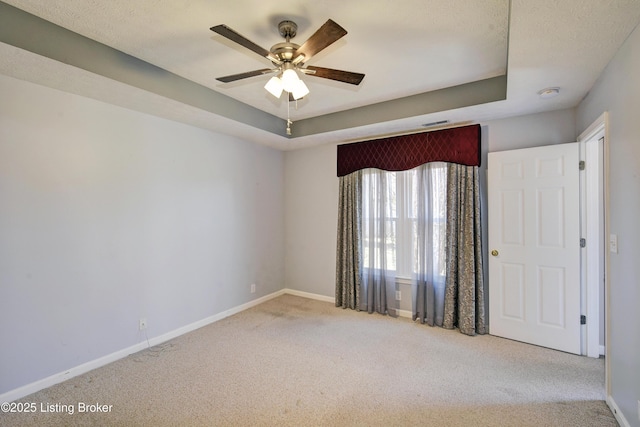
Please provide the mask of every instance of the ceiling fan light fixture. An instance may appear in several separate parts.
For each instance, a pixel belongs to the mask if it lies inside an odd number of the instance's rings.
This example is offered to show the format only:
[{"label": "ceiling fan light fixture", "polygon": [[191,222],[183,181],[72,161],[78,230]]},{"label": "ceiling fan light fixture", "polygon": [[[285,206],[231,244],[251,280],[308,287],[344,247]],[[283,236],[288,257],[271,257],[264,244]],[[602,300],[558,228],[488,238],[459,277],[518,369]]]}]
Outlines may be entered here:
[{"label": "ceiling fan light fixture", "polygon": [[281,78],[283,87],[285,91],[292,93],[300,80],[295,70],[290,68],[284,70]]},{"label": "ceiling fan light fixture", "polygon": [[298,80],[292,92],[291,92],[294,99],[297,100],[309,94],[309,90],[305,83],[300,79],[298,79]]},{"label": "ceiling fan light fixture", "polygon": [[274,97],[279,98],[283,90],[283,85],[282,81],[279,77],[275,76],[268,81],[264,87],[268,92],[274,96]]}]

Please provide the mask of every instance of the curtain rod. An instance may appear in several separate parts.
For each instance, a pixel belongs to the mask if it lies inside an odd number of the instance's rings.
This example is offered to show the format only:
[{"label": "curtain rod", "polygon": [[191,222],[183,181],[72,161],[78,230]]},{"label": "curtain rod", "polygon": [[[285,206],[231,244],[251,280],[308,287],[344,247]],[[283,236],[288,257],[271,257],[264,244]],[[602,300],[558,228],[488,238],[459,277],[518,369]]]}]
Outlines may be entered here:
[{"label": "curtain rod", "polygon": [[449,123],[437,126],[428,127],[406,131],[404,131],[393,133],[383,134],[367,137],[350,139],[342,141],[338,145],[378,140],[380,139],[396,137],[428,132],[436,130],[441,130],[452,129],[456,128],[470,125],[475,123],[472,121],[462,121],[464,122]]}]

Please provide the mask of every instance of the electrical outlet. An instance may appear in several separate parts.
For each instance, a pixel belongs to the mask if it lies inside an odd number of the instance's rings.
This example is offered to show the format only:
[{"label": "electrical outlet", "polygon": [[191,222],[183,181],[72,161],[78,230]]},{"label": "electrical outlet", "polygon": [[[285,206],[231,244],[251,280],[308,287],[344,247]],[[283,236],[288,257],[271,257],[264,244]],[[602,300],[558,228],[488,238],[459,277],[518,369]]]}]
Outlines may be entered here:
[{"label": "electrical outlet", "polygon": [[145,330],[147,327],[147,322],[146,318],[140,318],[139,323],[139,330]]},{"label": "electrical outlet", "polygon": [[401,291],[397,290],[396,293],[395,299],[398,301],[400,301],[402,299],[401,296]]},{"label": "electrical outlet", "polygon": [[252,284],[251,285],[251,293],[255,293],[256,291],[256,284],[254,283]]}]

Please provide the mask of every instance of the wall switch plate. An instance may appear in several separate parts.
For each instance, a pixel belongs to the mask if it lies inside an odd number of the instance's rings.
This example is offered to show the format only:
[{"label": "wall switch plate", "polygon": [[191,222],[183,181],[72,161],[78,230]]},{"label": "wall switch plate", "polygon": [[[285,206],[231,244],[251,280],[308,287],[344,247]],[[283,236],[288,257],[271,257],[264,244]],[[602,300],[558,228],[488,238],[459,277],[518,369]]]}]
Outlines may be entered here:
[{"label": "wall switch plate", "polygon": [[615,234],[610,234],[609,241],[609,251],[612,253],[618,253],[618,242],[617,235]]},{"label": "wall switch plate", "polygon": [[399,291],[396,291],[396,294],[395,298],[398,302],[399,301],[402,299],[401,296],[401,291],[397,290]]},{"label": "wall switch plate", "polygon": [[256,284],[254,283],[253,285],[252,283],[250,289],[251,293],[255,293],[256,291]]},{"label": "wall switch plate", "polygon": [[147,322],[146,318],[140,318],[139,323],[139,330],[145,330],[147,327]]}]

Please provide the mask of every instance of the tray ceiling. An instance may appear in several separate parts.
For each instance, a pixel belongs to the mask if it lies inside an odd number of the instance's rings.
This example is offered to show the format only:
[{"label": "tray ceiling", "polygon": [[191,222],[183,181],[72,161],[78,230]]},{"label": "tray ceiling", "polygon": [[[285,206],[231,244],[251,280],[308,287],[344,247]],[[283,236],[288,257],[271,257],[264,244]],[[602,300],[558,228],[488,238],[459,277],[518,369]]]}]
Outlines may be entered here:
[{"label": "tray ceiling", "polygon": [[[437,0],[377,1],[361,3],[327,0],[322,2],[237,0],[233,2],[204,0],[161,2],[153,0],[99,2],[95,0],[10,0],[0,4],[0,73],[122,106],[236,136],[283,150],[421,129],[425,123],[445,121],[450,125],[573,107],[585,96],[606,64],[640,19],[640,2],[633,0],[606,1],[592,0],[525,0],[447,1]],[[286,18],[298,23],[298,33],[292,41],[301,44],[330,17],[348,31],[347,35],[312,58],[308,64],[365,73],[366,77],[359,87],[304,75],[311,94],[295,104],[275,99],[262,88],[270,76],[259,76],[228,84],[217,81],[216,77],[270,67],[270,62],[208,30],[212,25],[225,24],[266,49],[282,41],[276,23]],[[560,97],[542,100],[536,93],[546,87],[560,87]],[[292,138],[285,135],[287,113],[294,122]]]}]

